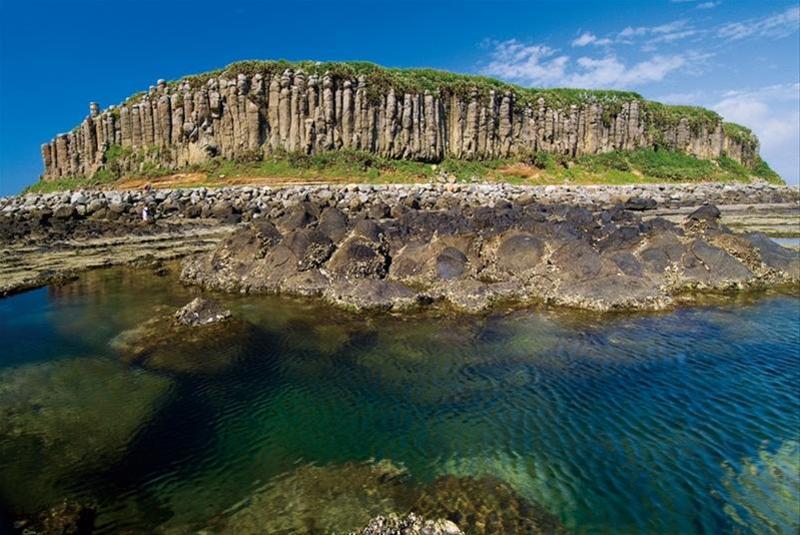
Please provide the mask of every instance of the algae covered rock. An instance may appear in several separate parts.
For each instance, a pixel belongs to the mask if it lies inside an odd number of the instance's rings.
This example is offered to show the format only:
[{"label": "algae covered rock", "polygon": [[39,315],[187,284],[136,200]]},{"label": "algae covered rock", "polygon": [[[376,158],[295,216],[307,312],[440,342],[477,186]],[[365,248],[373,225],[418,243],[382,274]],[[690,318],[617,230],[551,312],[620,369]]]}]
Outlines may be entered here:
[{"label": "algae covered rock", "polygon": [[64,486],[90,472],[121,458],[138,431],[149,421],[164,399],[171,385],[170,380],[150,374],[132,372],[111,360],[87,358],[72,358],[5,370],[0,375],[0,501],[17,510],[31,511],[50,506],[65,495]]},{"label": "algae covered rock", "polygon": [[367,526],[351,535],[463,535],[464,533],[451,521],[442,519],[438,520],[426,520],[418,516],[413,513],[409,513],[406,517],[400,517],[396,514],[392,514],[385,517],[381,516],[372,519]]},{"label": "algae covered rock", "polygon": [[227,320],[231,318],[231,312],[223,308],[215,302],[198,297],[180,309],[175,314],[175,318],[177,322],[183,325],[193,327],[212,324]]},{"label": "algae covered rock", "polygon": [[14,522],[14,530],[24,535],[89,535],[94,531],[95,507],[65,500],[63,502],[51,508],[36,515],[19,519]]},{"label": "algae covered rock", "polygon": [[407,485],[408,473],[402,468],[394,465],[388,461],[382,461],[325,466],[304,465],[272,481],[262,490],[248,498],[234,513],[211,528],[211,532],[230,534],[255,533],[293,533],[300,534],[323,533],[347,533],[365,526],[374,517],[406,510],[414,497],[413,489]]},{"label": "algae covered rock", "polygon": [[426,518],[445,518],[456,524],[467,533],[482,534],[566,534],[566,529],[556,517],[550,514],[537,504],[532,503],[518,494],[506,483],[498,478],[487,476],[478,478],[470,477],[458,477],[447,475],[439,478],[424,488],[419,498],[411,508]]},{"label": "algae covered rock", "polygon": [[252,354],[250,350],[257,337],[257,328],[250,323],[233,317],[231,313],[212,301],[198,298],[172,314],[166,307],[156,307],[152,318],[131,329],[124,331],[112,340],[111,344],[120,354],[124,363],[141,365],[147,368],[179,373],[195,373],[206,374],[224,371],[238,360]]}]

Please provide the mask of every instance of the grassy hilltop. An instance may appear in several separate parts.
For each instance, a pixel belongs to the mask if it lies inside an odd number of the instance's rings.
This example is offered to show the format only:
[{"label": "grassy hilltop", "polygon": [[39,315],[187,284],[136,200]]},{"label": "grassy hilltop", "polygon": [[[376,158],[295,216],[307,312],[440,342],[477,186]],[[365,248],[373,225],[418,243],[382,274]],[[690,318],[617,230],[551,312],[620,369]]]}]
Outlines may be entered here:
[{"label": "grassy hilltop", "polygon": [[[624,184],[648,182],[746,182],[754,180],[782,183],[781,179],[760,157],[751,165],[744,165],[724,155],[714,160],[705,160],[660,146],[656,134],[653,148],[572,157],[543,152],[508,159],[478,160],[448,159],[434,163],[386,158],[369,152],[345,149],[310,155],[279,151],[263,156],[234,159],[213,158],[206,162],[176,170],[160,167],[155,146],[152,153],[135,152],[117,145],[108,146],[104,155],[104,166],[91,177],[64,177],[37,183],[26,190],[39,192],[86,187],[133,187],[148,181],[166,186],[208,186],[252,183],[273,184],[309,182],[354,182],[501,181],[524,184]],[[394,69],[363,62],[332,62],[241,61],[218,70],[185,77],[166,84],[173,89],[182,86],[199,88],[215,77],[233,78],[240,74],[279,74],[288,69],[301,70],[308,75],[328,75],[348,79],[367,78],[367,98],[379,99],[391,88],[399,92],[488,96],[490,91],[500,94],[512,93],[515,107],[537,106],[543,101],[549,108],[562,109],[595,103],[603,105],[604,114],[614,114],[625,102],[636,101],[648,118],[647,128],[657,130],[676,126],[682,119],[693,132],[712,129],[721,122],[726,137],[753,143],[758,141],[749,129],[733,123],[726,123],[713,111],[699,107],[667,105],[647,100],[635,92],[606,90],[526,88],[485,77],[450,73],[431,69]],[[145,99],[146,93],[138,93],[128,98],[123,105],[130,106]],[[129,164],[132,158],[140,159],[135,172],[129,171]]]}]

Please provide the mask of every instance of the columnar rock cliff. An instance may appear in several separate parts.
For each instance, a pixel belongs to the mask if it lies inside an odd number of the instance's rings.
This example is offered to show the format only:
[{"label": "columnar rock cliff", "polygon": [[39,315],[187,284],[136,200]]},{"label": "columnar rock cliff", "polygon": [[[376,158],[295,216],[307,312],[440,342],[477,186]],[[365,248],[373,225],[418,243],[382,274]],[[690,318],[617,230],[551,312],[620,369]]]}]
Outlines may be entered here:
[{"label": "columnar rock cliff", "polygon": [[[757,139],[742,127],[728,128],[714,112],[666,106],[644,100],[634,93],[524,89],[480,78],[425,71],[399,71],[370,66],[369,70],[341,69],[342,64],[289,64],[277,62],[235,64],[217,73],[192,77],[169,84],[161,80],[147,92],[102,111],[96,103],[90,104],[90,113],[79,126],[42,146],[45,180],[67,176],[90,176],[110,164],[109,149],[116,147],[116,171],[135,172],[146,162],[174,170],[218,156],[234,159],[258,159],[281,151],[311,154],[341,149],[366,151],[390,158],[436,161],[446,158],[477,159],[523,157],[539,152],[576,156],[619,150],[659,147],[684,152],[707,160],[726,156],[752,167],[758,159]],[[429,82],[439,76],[444,82],[417,85],[397,82],[416,76]]]}]

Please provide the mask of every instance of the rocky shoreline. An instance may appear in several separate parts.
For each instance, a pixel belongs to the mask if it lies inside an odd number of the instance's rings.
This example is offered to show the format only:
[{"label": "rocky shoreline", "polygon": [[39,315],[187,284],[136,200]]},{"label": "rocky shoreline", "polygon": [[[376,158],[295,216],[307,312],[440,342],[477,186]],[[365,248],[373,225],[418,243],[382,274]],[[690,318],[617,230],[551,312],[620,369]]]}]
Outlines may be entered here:
[{"label": "rocky shoreline", "polygon": [[705,184],[614,186],[518,186],[503,184],[379,185],[264,187],[134,191],[82,191],[0,198],[0,270],[5,294],[48,283],[82,269],[159,258],[184,257],[182,282],[225,291],[317,296],[351,309],[405,310],[442,302],[466,312],[484,311],[498,302],[542,302],[596,310],[657,309],[668,307],[684,292],[714,292],[796,285],[800,277],[798,254],[778,246],[761,233],[732,233],[714,206],[695,210],[704,203],[748,211],[750,205],[783,212],[787,221],[797,221],[800,193],[794,188],[759,184]]}]

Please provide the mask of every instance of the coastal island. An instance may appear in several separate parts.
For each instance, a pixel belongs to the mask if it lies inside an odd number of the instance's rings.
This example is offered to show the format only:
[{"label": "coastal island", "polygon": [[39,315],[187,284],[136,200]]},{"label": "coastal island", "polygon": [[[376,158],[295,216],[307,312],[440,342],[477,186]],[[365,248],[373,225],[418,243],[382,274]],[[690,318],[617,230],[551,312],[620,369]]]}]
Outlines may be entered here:
[{"label": "coastal island", "polygon": [[[121,369],[80,357],[51,369],[9,373],[0,390],[0,436],[9,455],[33,446],[46,453],[51,473],[24,481],[14,466],[0,466],[0,495],[27,518],[16,526],[47,534],[59,529],[91,530],[95,510],[72,503],[53,504],[72,490],[65,482],[87,472],[72,470],[84,446],[98,449],[97,460],[110,465],[102,488],[125,488],[124,463],[143,463],[155,443],[179,457],[170,426],[185,425],[176,415],[150,420],[167,398],[200,422],[204,413],[189,400],[195,390],[212,414],[219,399],[236,406],[262,403],[252,379],[290,385],[290,399],[269,400],[282,410],[353,410],[343,400],[311,396],[305,388],[352,366],[367,368],[364,380],[386,381],[388,401],[411,382],[408,363],[391,360],[424,354],[428,367],[440,354],[457,373],[428,372],[456,392],[451,400],[433,383],[414,388],[416,409],[433,421],[460,403],[477,404],[489,384],[522,391],[535,383],[528,370],[513,368],[534,352],[544,363],[542,376],[560,367],[544,357],[561,351],[560,336],[546,333],[507,344],[462,328],[494,323],[494,314],[524,315],[526,310],[576,309],[593,315],[662,311],[771,295],[796,297],[800,288],[800,255],[775,239],[799,237],[800,192],[783,181],[759,155],[758,139],[745,127],[725,122],[711,110],[651,102],[632,92],[567,89],[528,89],[487,78],[423,69],[389,69],[366,63],[250,61],[156,85],[104,110],[94,102],[82,123],[42,145],[44,173],[22,195],[0,198],[0,295],[10,296],[43,286],[68,300],[73,286],[111,288],[120,279],[131,287],[119,291],[135,304],[129,316],[100,299],[98,317],[119,313],[102,344]],[[475,471],[468,458],[448,473],[432,472],[417,482],[408,468],[372,458],[345,438],[359,461],[331,454],[328,465],[264,461],[275,474],[292,465],[288,478],[237,486],[239,501],[185,525],[160,512],[145,529],[231,533],[344,530],[373,535],[393,533],[566,533],[560,518],[541,504],[540,473],[507,451]],[[94,393],[90,404],[137,407],[110,428],[90,419],[81,423],[97,440],[55,433],[37,414],[58,422],[79,418],[67,410],[79,367],[116,384],[112,394]],[[315,452],[277,412],[265,417],[288,438],[273,448],[277,459],[295,446],[313,459]],[[246,434],[261,424],[239,413],[217,448],[234,450],[254,439]],[[464,341],[510,361],[510,372],[453,351]],[[434,317],[464,339],[455,343],[442,332],[407,342],[404,325],[426,334]],[[178,487],[174,504],[156,506],[180,512],[187,490]],[[244,386],[240,398],[218,385],[227,380]],[[338,370],[329,359],[346,349],[350,360]],[[627,339],[620,355],[648,353]],[[252,366],[253,377],[236,376],[237,366]],[[309,501],[283,503],[293,492]],[[581,348],[600,363],[603,352]],[[523,411],[519,428],[533,425]],[[588,385],[598,371],[583,370]],[[220,476],[216,484],[236,486]]]}]

